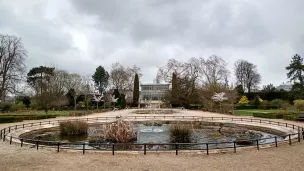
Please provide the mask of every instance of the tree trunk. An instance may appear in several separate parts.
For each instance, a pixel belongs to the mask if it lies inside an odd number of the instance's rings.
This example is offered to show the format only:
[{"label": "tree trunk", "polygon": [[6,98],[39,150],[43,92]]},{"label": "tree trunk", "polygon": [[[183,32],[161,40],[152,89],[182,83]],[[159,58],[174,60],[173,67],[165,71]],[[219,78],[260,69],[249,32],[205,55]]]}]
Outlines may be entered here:
[{"label": "tree trunk", "polygon": [[75,95],[74,100],[74,109],[76,112],[76,103],[77,97]]},{"label": "tree trunk", "polygon": [[85,95],[86,107],[87,112],[88,110],[88,106],[87,95]]}]

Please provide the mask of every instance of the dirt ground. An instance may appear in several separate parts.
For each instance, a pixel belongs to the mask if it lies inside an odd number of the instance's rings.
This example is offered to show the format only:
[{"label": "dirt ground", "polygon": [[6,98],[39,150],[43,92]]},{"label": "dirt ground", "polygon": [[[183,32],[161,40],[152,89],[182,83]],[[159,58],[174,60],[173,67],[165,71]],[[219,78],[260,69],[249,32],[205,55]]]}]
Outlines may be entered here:
[{"label": "dirt ground", "polygon": [[0,171],[19,170],[25,171],[30,170],[54,170],[58,171],[65,170],[108,170],[112,171],[117,170],[139,170],[143,171],[166,170],[200,170],[213,170],[250,171],[257,170],[261,171],[268,170],[280,170],[284,171],[303,170],[304,152],[304,143],[296,143],[291,146],[287,145],[283,145],[277,148],[271,148],[256,150],[256,149],[237,151],[237,153],[217,154],[210,154],[208,157],[206,154],[188,153],[182,153],[181,151],[177,157],[174,153],[149,153],[145,156],[142,154],[123,154],[118,152],[113,156],[109,153],[87,152],[84,156],[80,151],[76,152],[70,151],[63,151],[58,153],[52,150],[42,149],[37,151],[35,148],[25,147],[21,148],[15,144],[11,145],[7,142],[0,142]]}]

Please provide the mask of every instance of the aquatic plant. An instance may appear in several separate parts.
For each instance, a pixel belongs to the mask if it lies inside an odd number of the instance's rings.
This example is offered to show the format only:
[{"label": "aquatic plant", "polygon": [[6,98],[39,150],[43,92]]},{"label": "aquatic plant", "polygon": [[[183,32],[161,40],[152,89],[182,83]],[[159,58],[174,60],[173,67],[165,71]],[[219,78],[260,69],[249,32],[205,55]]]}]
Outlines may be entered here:
[{"label": "aquatic plant", "polygon": [[62,135],[83,135],[87,134],[88,128],[88,123],[84,121],[63,121],[59,123],[60,133]]},{"label": "aquatic plant", "polygon": [[171,125],[169,130],[170,134],[170,141],[174,143],[188,143],[190,142],[191,130],[191,125],[187,124],[182,124],[176,123],[178,124],[173,124]]},{"label": "aquatic plant", "polygon": [[103,131],[104,129],[104,135],[103,135],[106,140],[115,143],[125,143],[130,142],[136,140],[136,134],[134,130],[134,125],[130,122],[125,121],[121,120],[118,120],[114,123],[104,125]]}]

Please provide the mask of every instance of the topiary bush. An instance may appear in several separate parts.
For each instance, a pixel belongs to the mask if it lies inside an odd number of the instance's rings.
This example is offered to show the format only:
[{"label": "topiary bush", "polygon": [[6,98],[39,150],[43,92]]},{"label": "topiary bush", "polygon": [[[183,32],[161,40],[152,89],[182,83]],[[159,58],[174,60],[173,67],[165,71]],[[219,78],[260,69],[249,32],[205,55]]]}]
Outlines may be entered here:
[{"label": "topiary bush", "polygon": [[172,125],[171,125],[169,130],[170,134],[170,142],[175,143],[188,143],[190,142],[191,130],[191,126],[188,124],[174,124]]},{"label": "topiary bush", "polygon": [[86,135],[88,130],[88,123],[84,121],[63,121],[59,123],[60,133],[62,135]]}]

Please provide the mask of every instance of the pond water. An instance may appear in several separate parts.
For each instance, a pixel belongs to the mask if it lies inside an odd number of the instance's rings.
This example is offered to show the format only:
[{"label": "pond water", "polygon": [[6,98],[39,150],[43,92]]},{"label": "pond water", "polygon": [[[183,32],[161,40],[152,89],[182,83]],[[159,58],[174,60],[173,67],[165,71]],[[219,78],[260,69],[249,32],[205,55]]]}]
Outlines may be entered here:
[{"label": "pond water", "polygon": [[[196,128],[192,126],[190,137],[190,143],[210,143],[209,146],[210,149],[233,147],[234,143],[225,143],[223,142],[244,141],[237,143],[237,146],[242,146],[255,145],[256,141],[249,142],[243,140],[254,139],[258,139],[269,138],[271,139],[260,140],[258,144],[264,144],[271,143],[275,141],[274,137],[276,136],[278,141],[284,140],[282,137],[267,133],[258,131],[250,130],[245,128],[233,127],[222,127],[219,132],[220,126],[207,126]],[[111,148],[106,146],[89,145],[88,142],[93,143],[105,143],[105,141],[101,138],[103,133],[103,125],[94,126],[90,126],[88,130],[88,135],[78,136],[61,136],[59,132],[58,128],[46,130],[37,131],[25,134],[22,138],[50,141],[77,142],[86,143],[86,149],[101,149],[105,150]],[[137,137],[137,140],[133,143],[170,143],[170,124],[156,124],[154,127],[154,124],[150,125],[144,124],[134,124],[135,129]],[[193,149],[206,149],[206,144],[197,144],[195,145],[186,145],[178,148]],[[158,150],[171,148],[170,146],[160,145],[148,146],[149,150]],[[140,146],[134,146],[127,149],[138,149],[140,150],[144,147]],[[71,148],[82,148],[82,146],[76,145]]]}]

